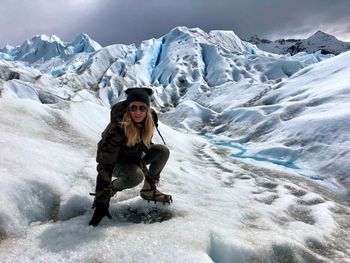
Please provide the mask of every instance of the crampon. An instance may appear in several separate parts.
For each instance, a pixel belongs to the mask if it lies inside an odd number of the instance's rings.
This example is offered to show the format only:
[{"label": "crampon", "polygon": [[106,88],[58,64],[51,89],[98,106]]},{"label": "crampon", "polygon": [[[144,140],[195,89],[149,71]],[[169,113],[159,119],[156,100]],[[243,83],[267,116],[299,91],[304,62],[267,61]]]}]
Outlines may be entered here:
[{"label": "crampon", "polygon": [[148,201],[148,202],[152,201],[155,203],[159,202],[164,204],[166,203],[171,204],[169,203],[173,202],[172,197],[171,195],[164,194],[159,191],[160,190],[154,189],[144,189],[140,190],[140,195],[143,199]]}]

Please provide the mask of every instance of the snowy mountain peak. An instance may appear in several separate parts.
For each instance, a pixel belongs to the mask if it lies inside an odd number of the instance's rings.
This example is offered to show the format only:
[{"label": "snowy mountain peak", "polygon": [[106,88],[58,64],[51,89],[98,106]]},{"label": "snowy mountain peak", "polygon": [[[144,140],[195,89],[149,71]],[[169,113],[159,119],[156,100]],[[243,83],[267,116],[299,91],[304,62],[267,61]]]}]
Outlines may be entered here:
[{"label": "snowy mountain peak", "polygon": [[252,35],[254,36],[250,36],[252,37],[248,40],[247,41],[253,44],[258,45],[262,43],[271,43],[272,41],[265,39],[260,38],[256,35]]},{"label": "snowy mountain peak", "polygon": [[81,33],[68,45],[71,46],[74,48],[74,53],[87,52],[93,52],[98,50],[103,47],[98,43],[90,38],[86,33]]},{"label": "snowy mountain peak", "polygon": [[312,41],[326,41],[324,42],[333,41],[340,41],[338,40],[337,39],[337,38],[329,34],[323,32],[319,30],[320,31],[318,31],[314,34],[305,40]]},{"label": "snowy mountain peak", "polygon": [[255,53],[259,51],[255,49],[257,48],[253,48],[249,43],[246,43],[239,38],[233,31],[217,30],[213,30],[209,32],[209,36],[211,40],[215,40],[215,44],[227,50],[239,52],[244,52]]},{"label": "snowy mountain peak", "polygon": [[6,46],[2,49],[0,51],[7,55],[2,57],[7,60],[18,60],[26,62],[30,64],[36,64],[44,62],[49,60],[55,57],[67,56],[72,55],[83,52],[87,52],[89,53],[94,52],[102,48],[100,44],[93,40],[85,33],[81,33],[71,42],[65,42],[61,40],[58,36],[54,35],[49,36],[45,34],[37,35],[32,38],[25,41],[22,45],[15,47]]},{"label": "snowy mountain peak", "polygon": [[260,49],[268,52],[280,54],[289,54],[293,55],[300,52],[313,53],[319,51],[323,54],[332,54],[337,55],[346,51],[350,49],[350,43],[340,41],[335,37],[322,31],[318,30],[318,31],[306,39],[280,39],[273,41],[262,39],[255,35],[251,37],[248,41],[249,42],[256,45]]},{"label": "snowy mountain peak", "polygon": [[63,45],[64,43],[59,37],[55,35],[51,35],[49,36],[45,34],[40,34],[42,35],[38,35],[34,36],[30,41],[27,42],[34,42],[41,41],[48,42],[52,43],[55,42],[59,43]]},{"label": "snowy mountain peak", "polygon": [[83,32],[82,32],[77,36],[76,36],[75,40],[80,39],[91,39],[88,34],[87,34]]},{"label": "snowy mountain peak", "polygon": [[315,32],[313,36],[326,36],[333,37],[333,36],[324,32],[320,30],[319,29],[316,33]]},{"label": "snowy mountain peak", "polygon": [[22,49],[26,48],[30,48],[34,47],[35,48],[45,45],[53,43],[56,43],[63,46],[64,44],[64,42],[58,37],[54,35],[49,36],[44,34],[40,35],[37,35],[33,37],[30,39],[26,40],[23,44],[18,47]]},{"label": "snowy mountain peak", "polygon": [[38,61],[42,61],[47,60],[53,57],[58,56],[62,53],[65,48],[65,43],[61,39],[54,35],[48,36],[43,34],[41,35],[37,35],[30,39],[25,41],[22,45],[11,50],[9,54],[14,57],[15,60],[21,60],[30,63],[34,63]]},{"label": "snowy mountain peak", "polygon": [[181,26],[173,28],[169,33],[168,33],[163,37],[164,41],[167,41],[168,43],[172,41],[179,41],[182,39],[191,39],[195,38],[198,34],[202,35],[203,33],[206,34],[204,31],[202,31],[199,29],[192,30],[184,26]]},{"label": "snowy mountain peak", "polygon": [[34,50],[42,48],[46,48],[50,45],[56,45],[62,47],[64,47],[65,43],[58,37],[54,35],[49,36],[44,34],[40,35],[37,35],[30,39],[25,41],[22,45],[18,46],[14,49],[11,49],[17,53],[27,53],[31,51],[36,51]]},{"label": "snowy mountain peak", "polygon": [[303,40],[297,41],[294,45],[290,46],[287,50],[288,53],[295,54],[299,52],[303,52],[312,53],[320,50],[322,54],[333,54],[337,55],[350,49],[350,43],[343,42],[339,40],[335,37],[329,34],[327,34],[321,31],[317,31],[317,32],[308,38]]},{"label": "snowy mountain peak", "polygon": [[219,30],[213,30],[208,33],[199,28],[188,28],[184,26],[173,28],[170,32],[163,37],[166,42],[180,43],[182,41],[188,43],[189,41],[196,45],[202,46],[205,45],[216,46],[223,49],[228,49],[232,51],[240,52],[244,52],[246,51],[255,53],[256,50],[253,51],[251,45],[241,40],[233,31]]},{"label": "snowy mountain peak", "polygon": [[5,50],[9,51],[14,49],[15,47],[8,44],[7,43],[3,49],[0,49],[1,52],[1,50]]}]

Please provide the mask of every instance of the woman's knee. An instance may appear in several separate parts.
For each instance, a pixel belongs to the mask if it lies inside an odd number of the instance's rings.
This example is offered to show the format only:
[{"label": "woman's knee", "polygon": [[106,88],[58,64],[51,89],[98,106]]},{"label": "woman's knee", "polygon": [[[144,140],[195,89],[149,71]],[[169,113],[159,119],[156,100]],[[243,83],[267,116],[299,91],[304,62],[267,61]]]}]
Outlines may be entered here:
[{"label": "woman's knee", "polygon": [[118,187],[123,189],[128,188],[132,188],[136,186],[142,182],[144,178],[144,174],[142,170],[138,165],[134,164],[128,164],[130,165],[125,165],[115,170],[114,176],[117,177],[118,184],[119,186]]},{"label": "woman's knee", "polygon": [[156,154],[163,159],[166,160],[169,158],[170,153],[169,149],[165,146],[160,144],[155,145],[151,146],[151,150],[155,152],[155,154]]}]

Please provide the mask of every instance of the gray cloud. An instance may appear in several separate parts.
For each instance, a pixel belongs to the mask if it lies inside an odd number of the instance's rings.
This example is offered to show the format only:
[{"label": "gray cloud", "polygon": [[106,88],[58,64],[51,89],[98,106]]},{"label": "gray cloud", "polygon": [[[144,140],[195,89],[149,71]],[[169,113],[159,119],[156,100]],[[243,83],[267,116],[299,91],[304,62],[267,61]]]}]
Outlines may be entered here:
[{"label": "gray cloud", "polygon": [[319,30],[333,34],[340,39],[350,41],[350,31],[348,23],[350,19],[350,6],[348,0],[302,0],[271,0],[267,1],[253,0],[122,0],[2,0],[0,15],[0,47],[7,43],[17,45],[37,34],[54,34],[66,41],[70,41],[81,32],[84,32],[103,45],[119,43],[129,44],[134,43],[139,44],[140,41],[154,37],[159,37],[170,31],[173,27],[182,25],[190,27],[198,27],[206,31],[217,29],[232,30],[240,37],[247,38],[255,34],[259,36],[274,39],[282,37],[305,37]]}]

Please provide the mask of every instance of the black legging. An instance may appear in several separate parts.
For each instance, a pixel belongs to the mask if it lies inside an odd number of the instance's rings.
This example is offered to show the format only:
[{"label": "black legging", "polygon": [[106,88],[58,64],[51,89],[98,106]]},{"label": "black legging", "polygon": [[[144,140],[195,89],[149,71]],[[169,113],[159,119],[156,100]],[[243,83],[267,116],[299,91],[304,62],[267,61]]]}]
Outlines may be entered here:
[{"label": "black legging", "polygon": [[[116,178],[112,183],[113,190],[120,191],[128,188],[132,188],[136,186],[142,182],[145,176],[140,166],[134,163],[130,162],[130,163],[124,161],[122,162],[118,162],[114,168],[112,176]],[[143,159],[143,161],[146,165],[150,164],[149,171],[149,175],[151,179],[155,180],[159,180],[160,174],[164,167],[169,157],[169,151],[167,147],[163,145],[159,144],[152,144],[148,150],[147,153]]]}]

